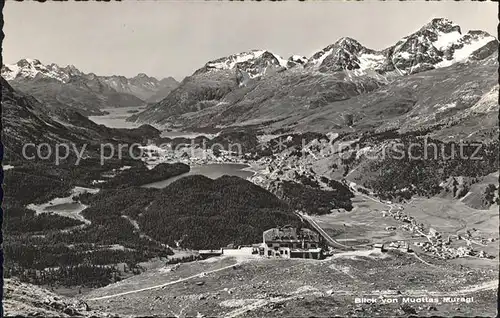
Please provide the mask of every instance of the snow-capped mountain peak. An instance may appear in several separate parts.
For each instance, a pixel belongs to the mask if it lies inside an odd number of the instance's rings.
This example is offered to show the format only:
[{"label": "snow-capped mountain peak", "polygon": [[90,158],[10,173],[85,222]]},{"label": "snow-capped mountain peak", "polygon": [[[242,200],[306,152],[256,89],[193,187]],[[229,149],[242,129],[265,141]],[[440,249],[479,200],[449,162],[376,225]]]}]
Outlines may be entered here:
[{"label": "snow-capped mountain peak", "polygon": [[279,65],[282,67],[286,68],[288,64],[288,61],[284,59],[280,56],[271,52],[268,53],[270,53],[274,56],[276,60],[278,60]]},{"label": "snow-capped mountain peak", "polygon": [[440,18],[436,18],[416,32],[398,41],[394,47],[391,59],[395,69],[405,74],[409,74],[435,68],[446,67],[458,62],[463,62],[473,58],[474,52],[488,45],[489,54],[494,45],[495,38],[485,32],[471,31],[463,35],[459,26],[448,19]]},{"label": "snow-capped mountain peak", "polygon": [[[67,73],[71,75],[80,76],[84,74],[83,72],[82,72],[73,65],[69,65],[63,68]],[[50,64],[52,65],[56,68],[60,67],[56,64]]]},{"label": "snow-capped mountain peak", "polygon": [[287,61],[280,56],[269,51],[265,50],[251,50],[251,51],[235,54],[220,58],[209,62],[204,65],[208,69],[229,70],[234,69],[238,66],[242,66],[244,64],[251,64],[256,62],[260,59],[267,59],[272,64],[276,66],[287,67]]},{"label": "snow-capped mountain peak", "polygon": [[358,51],[364,48],[358,41],[350,37],[341,37],[336,43],[335,41],[335,45],[351,51]]},{"label": "snow-capped mountain peak", "polygon": [[150,79],[153,77],[149,77],[147,74],[143,73],[141,73],[137,74],[134,78],[141,79]]},{"label": "snow-capped mountain peak", "polygon": [[125,79],[125,81],[129,82],[134,85],[139,86],[154,88],[160,85],[160,82],[155,77],[151,77],[144,73],[139,73],[134,77],[130,79]]},{"label": "snow-capped mountain peak", "polygon": [[421,30],[426,30],[424,29],[447,33],[456,32],[454,31],[461,33],[461,30],[459,25],[450,20],[446,18],[433,18],[432,20],[421,28]]},{"label": "snow-capped mountain peak", "polygon": [[215,71],[233,70],[239,73],[243,72],[251,79],[259,77],[272,70],[285,69],[288,67],[288,60],[283,59],[282,57],[267,50],[253,50],[232,55],[207,62],[204,67],[196,71],[195,74],[197,74]]},{"label": "snow-capped mountain peak", "polygon": [[74,75],[79,75],[84,74],[75,67],[73,65],[62,68],[56,64],[43,65],[38,59],[25,58],[20,60],[14,64],[2,65],[1,75],[7,80],[11,80],[19,78],[33,79],[37,77],[50,78],[65,83]]},{"label": "snow-capped mountain peak", "polygon": [[321,70],[319,71],[333,72],[345,70],[368,69],[372,69],[376,70],[380,68],[386,60],[383,54],[367,48],[356,40],[349,37],[342,37],[333,44],[326,47],[312,56],[307,63],[305,67]]},{"label": "snow-capped mountain peak", "polygon": [[19,60],[16,64],[21,67],[22,67],[30,65],[41,65],[42,63],[37,59],[36,59],[27,58]]}]

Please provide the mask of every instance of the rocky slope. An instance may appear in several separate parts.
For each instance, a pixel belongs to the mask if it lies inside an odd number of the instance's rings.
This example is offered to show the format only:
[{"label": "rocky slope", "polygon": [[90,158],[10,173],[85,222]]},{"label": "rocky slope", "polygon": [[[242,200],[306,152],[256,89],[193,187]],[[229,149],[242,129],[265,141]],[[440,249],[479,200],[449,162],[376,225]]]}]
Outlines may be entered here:
[{"label": "rocky slope", "polygon": [[441,183],[443,190],[439,195],[441,197],[458,199],[471,208],[485,210],[489,209],[493,204],[498,203],[498,172],[478,178],[469,178],[461,176],[457,177],[451,177]]},{"label": "rocky slope", "polygon": [[495,114],[498,95],[498,86],[495,74],[497,69],[497,52],[485,60],[461,64],[457,64],[447,67],[397,78],[391,82],[368,94],[361,94],[345,101],[332,102],[313,112],[305,112],[298,114],[276,125],[276,128],[284,126],[300,130],[309,130],[311,126],[315,130],[324,132],[340,130],[343,119],[340,115],[344,112],[350,113],[353,117],[353,122],[352,128],[356,131],[376,130],[381,131],[397,128],[402,132],[432,128],[434,136],[442,138],[451,138],[457,140],[461,138],[491,138],[497,126],[498,120]]},{"label": "rocky slope", "polygon": [[100,142],[114,142],[118,140],[134,142],[148,136],[153,137],[158,136],[160,132],[147,124],[136,129],[129,130],[123,129],[113,129],[98,125],[71,108],[56,108],[51,112],[47,112],[48,106],[31,96],[14,89],[6,80],[0,77],[0,82],[2,90],[2,124],[3,132],[2,141],[5,148],[4,162],[19,160],[23,161],[22,154],[23,145],[30,143],[37,145],[47,143],[55,150],[55,145],[60,143],[81,145],[86,143],[89,147],[88,151],[92,150],[93,145],[97,147]]},{"label": "rocky slope", "polygon": [[79,111],[83,114],[97,114],[101,113],[100,109],[110,107],[140,106],[147,100],[155,101],[159,96],[153,97],[157,92],[161,96],[178,84],[173,78],[167,78],[160,81],[144,74],[140,74],[132,78],[128,78],[121,76],[98,76],[92,73],[85,74],[72,65],[64,67],[53,64],[44,65],[37,59],[23,59],[14,64],[2,66],[1,74],[11,85],[20,90],[35,97],[48,105],[51,110],[69,107]]},{"label": "rocky slope", "polygon": [[[413,129],[418,126],[470,122],[470,134],[482,120],[487,120],[486,128],[492,128],[496,122],[484,114],[493,109],[492,98],[497,92],[496,79],[497,52],[498,40],[483,31],[472,31],[462,34],[459,26],[446,19],[434,19],[419,30],[405,37],[386,49],[378,51],[367,48],[354,39],[343,38],[307,58],[295,56],[285,60],[268,51],[255,51],[233,55],[209,62],[183,81],[180,86],[162,101],[131,117],[132,121],[149,122],[191,128],[259,125],[267,131],[284,130],[312,131],[359,130],[375,128],[386,129],[395,125],[404,125],[403,129]],[[354,125],[345,125],[344,120],[347,115],[353,117]]]},{"label": "rocky slope", "polygon": [[2,141],[5,148],[5,153],[8,160],[10,155],[21,155],[22,145],[29,142],[34,143],[48,142],[55,143],[78,138],[72,134],[68,127],[46,114],[43,104],[31,96],[22,94],[13,89],[3,78],[0,78],[2,90],[2,118],[3,136]]},{"label": "rocky slope", "polygon": [[3,300],[4,315],[7,317],[23,317],[32,316],[55,317],[71,317],[75,316],[86,317],[118,317],[109,313],[105,313],[101,311],[92,310],[86,302],[73,298],[68,298],[54,293],[41,287],[26,283],[23,283],[16,279],[5,279],[4,284],[4,292],[5,297]]}]

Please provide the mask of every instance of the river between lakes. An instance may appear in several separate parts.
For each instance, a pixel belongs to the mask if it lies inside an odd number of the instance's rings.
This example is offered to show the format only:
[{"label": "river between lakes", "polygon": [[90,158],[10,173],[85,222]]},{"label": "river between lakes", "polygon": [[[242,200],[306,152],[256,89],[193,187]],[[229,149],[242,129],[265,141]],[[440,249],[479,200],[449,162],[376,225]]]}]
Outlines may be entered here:
[{"label": "river between lakes", "polygon": [[144,110],[146,106],[135,106],[132,107],[106,108],[102,110],[110,113],[106,115],[93,116],[89,116],[88,119],[98,124],[104,125],[109,128],[125,128],[129,129],[138,127],[142,124],[126,121],[127,118],[131,116],[135,113]]},{"label": "river between lakes", "polygon": [[[228,163],[214,163],[210,164],[196,164],[190,165],[191,170],[188,172],[168,179],[144,185],[142,187],[151,188],[163,188],[175,181],[183,177],[193,175],[202,175],[212,179],[218,178],[224,175],[237,176],[245,179],[249,177],[253,176],[254,172],[246,170],[249,166],[244,164]],[[105,109],[109,114],[101,116],[89,116],[88,118],[96,123],[104,125],[110,128],[136,128],[140,126],[140,124],[132,122],[127,122],[126,119],[132,115],[132,111],[140,111],[144,110],[144,107],[122,107],[120,108],[109,108]],[[215,136],[209,134],[188,132],[170,131],[162,131],[162,137],[167,137],[174,138],[179,137],[190,138],[194,138],[201,135],[204,135],[209,138]]]}]

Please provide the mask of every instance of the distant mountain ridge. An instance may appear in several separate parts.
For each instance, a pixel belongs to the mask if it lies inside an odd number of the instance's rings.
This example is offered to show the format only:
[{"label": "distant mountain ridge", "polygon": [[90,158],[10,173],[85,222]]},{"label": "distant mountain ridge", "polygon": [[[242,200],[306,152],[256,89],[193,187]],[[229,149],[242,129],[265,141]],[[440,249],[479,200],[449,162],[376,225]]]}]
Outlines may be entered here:
[{"label": "distant mountain ridge", "polygon": [[166,78],[161,79],[163,80],[158,81],[157,86],[154,93],[146,98],[145,101],[149,102],[150,103],[155,103],[160,101],[166,97],[173,90],[177,87],[180,83],[172,77],[168,77]]},{"label": "distant mountain ridge", "polygon": [[155,102],[176,87],[177,81],[171,77],[160,80],[142,73],[132,78],[127,78],[123,76],[99,76],[93,73],[85,74],[72,65],[62,67],[54,63],[45,65],[36,59],[22,59],[16,63],[2,66],[1,75],[15,87],[20,90],[32,95],[51,106],[51,109],[69,106],[87,115],[100,113],[100,109],[108,107],[141,106],[146,102]]},{"label": "distant mountain ridge", "polygon": [[158,102],[163,95],[167,94],[179,84],[173,77],[169,77],[159,80],[154,77],[150,77],[143,73],[141,73],[136,76],[131,78],[127,78],[123,76],[103,76],[101,77],[103,81],[118,92],[131,94],[147,102]]}]

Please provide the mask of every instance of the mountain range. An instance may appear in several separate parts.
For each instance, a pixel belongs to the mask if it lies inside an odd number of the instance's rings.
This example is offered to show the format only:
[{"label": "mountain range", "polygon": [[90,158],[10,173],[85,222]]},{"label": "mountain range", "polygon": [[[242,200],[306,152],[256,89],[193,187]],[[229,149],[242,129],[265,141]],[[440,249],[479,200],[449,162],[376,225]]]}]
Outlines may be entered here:
[{"label": "mountain range", "polygon": [[85,74],[72,65],[61,67],[54,63],[46,65],[35,59],[23,59],[14,64],[2,65],[1,74],[14,88],[31,95],[48,105],[51,111],[63,108],[70,107],[79,111],[84,115],[101,114],[103,108],[134,106],[139,106],[149,102],[159,101],[178,85],[177,81],[171,77],[160,80],[142,73],[132,78],[127,78],[123,76],[98,76],[93,73]]},{"label": "mountain range", "polygon": [[[494,119],[485,114],[495,110],[495,95],[498,91],[496,75],[498,51],[498,40],[484,31],[472,31],[462,34],[461,27],[447,19],[435,18],[415,32],[401,39],[388,48],[378,51],[367,48],[353,38],[342,38],[307,58],[295,55],[286,60],[267,50],[257,50],[236,54],[210,61],[185,79],[164,99],[129,119],[133,121],[194,129],[202,127],[218,128],[240,126],[257,126],[266,131],[317,131],[322,132],[352,129],[342,121],[347,113],[354,118],[354,130],[401,128],[407,130],[429,126],[449,127],[459,122],[470,121],[471,130],[492,128],[497,124]],[[486,126],[478,123],[482,120],[474,117],[489,118]]]}]

